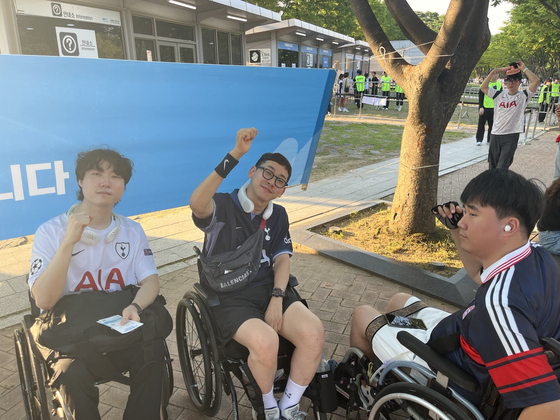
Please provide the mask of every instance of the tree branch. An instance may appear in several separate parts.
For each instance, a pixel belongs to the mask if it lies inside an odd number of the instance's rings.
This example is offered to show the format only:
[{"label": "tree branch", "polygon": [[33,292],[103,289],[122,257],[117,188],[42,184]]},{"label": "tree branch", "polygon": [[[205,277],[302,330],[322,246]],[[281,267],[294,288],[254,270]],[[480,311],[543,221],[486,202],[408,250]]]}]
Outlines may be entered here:
[{"label": "tree branch", "polygon": [[547,9],[553,13],[559,18],[560,18],[560,7],[558,3],[558,1],[555,1],[556,8],[555,8],[549,4],[548,4],[546,0],[539,0],[540,3]]},{"label": "tree branch", "polygon": [[391,57],[387,60],[382,58],[377,60],[385,71],[391,74],[391,77],[404,87],[402,78],[403,70],[403,66],[408,64],[397,51],[396,52],[375,16],[367,0],[350,0],[351,5],[373,53],[378,57],[381,55]]},{"label": "tree branch", "polygon": [[[422,73],[433,75],[438,78],[456,50],[459,43],[465,35],[465,30],[469,21],[472,17],[474,7],[473,0],[451,0],[442,26],[434,42],[432,47],[424,60],[419,65],[422,69]],[[481,1],[488,3],[488,0],[475,0],[477,3]]]},{"label": "tree branch", "polygon": [[385,4],[401,30],[405,36],[417,46],[423,54],[427,55],[431,47],[432,43],[438,35],[426,25],[411,8],[407,0],[385,0]]}]

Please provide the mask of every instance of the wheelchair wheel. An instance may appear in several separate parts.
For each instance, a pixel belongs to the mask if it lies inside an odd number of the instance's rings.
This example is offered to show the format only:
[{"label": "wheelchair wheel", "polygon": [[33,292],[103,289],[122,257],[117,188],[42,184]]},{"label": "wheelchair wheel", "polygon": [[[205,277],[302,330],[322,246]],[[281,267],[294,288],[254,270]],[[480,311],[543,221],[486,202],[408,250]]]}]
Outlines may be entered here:
[{"label": "wheelchair wheel", "polygon": [[212,391],[212,382],[210,360],[210,354],[208,348],[206,336],[199,313],[194,305],[192,296],[187,293],[183,299],[178,304],[176,316],[176,329],[178,350],[181,367],[187,390],[192,402],[197,410],[203,412],[209,408],[210,404],[210,398]]},{"label": "wheelchair wheel", "polygon": [[47,380],[46,381],[47,376],[46,365],[41,356],[36,356],[36,352],[35,343],[28,337],[31,337],[26,321],[22,322],[27,339],[29,359],[31,361],[31,365],[33,377],[34,389],[33,388],[34,401],[40,415],[39,419],[50,419],[49,401],[46,394]]},{"label": "wheelchair wheel", "polygon": [[209,418],[215,416],[220,408],[222,397],[222,375],[223,375],[214,327],[213,328],[212,318],[206,306],[198,294],[193,293],[192,298],[192,302],[194,307],[200,314],[204,330],[209,353],[208,358],[210,362],[211,372],[211,389],[208,408],[204,411]]},{"label": "wheelchair wheel", "polygon": [[49,404],[46,395],[45,366],[42,360],[38,359],[33,353],[32,344],[28,338],[27,330],[23,321],[22,324],[23,328],[15,331],[14,336],[14,341],[21,388],[27,418],[35,420],[50,419]]},{"label": "wheelchair wheel", "polygon": [[402,382],[389,385],[383,389],[376,395],[373,407],[370,414],[369,420],[390,420],[390,414],[399,415],[417,420],[468,420],[471,418],[458,406],[444,396],[429,388],[419,384]]},{"label": "wheelchair wheel", "polygon": [[167,344],[165,340],[163,340],[165,357],[166,357],[163,369],[165,370],[163,376],[164,380],[162,398],[162,405],[164,408],[168,406],[170,398],[173,392],[174,388],[174,380],[172,366],[172,361]]},{"label": "wheelchair wheel", "polygon": [[38,418],[35,405],[33,403],[33,395],[32,397],[33,383],[31,369],[28,356],[26,338],[22,331],[18,329],[14,333],[14,345],[16,354],[17,364],[20,381],[20,385],[23,398],[24,406],[27,419],[34,419]]},{"label": "wheelchair wheel", "polygon": [[220,408],[222,393],[222,375],[216,340],[210,316],[201,299],[196,293],[187,292],[184,297],[179,303],[176,316],[177,330],[176,329],[180,361],[188,392],[196,408],[210,417],[214,416]]}]

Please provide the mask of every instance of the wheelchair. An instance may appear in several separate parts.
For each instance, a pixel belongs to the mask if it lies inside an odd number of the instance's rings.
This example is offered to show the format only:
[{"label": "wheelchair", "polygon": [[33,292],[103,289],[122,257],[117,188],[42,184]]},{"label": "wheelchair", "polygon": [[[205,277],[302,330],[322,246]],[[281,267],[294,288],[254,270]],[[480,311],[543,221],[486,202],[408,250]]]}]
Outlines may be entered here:
[{"label": "wheelchair", "polygon": [[[478,420],[517,419],[522,409],[508,410],[502,402],[496,387],[491,383],[485,394],[485,403],[478,408],[448,385],[449,380],[468,391],[475,391],[478,385],[476,379],[447,359],[440,353],[407,332],[403,330],[397,334],[398,341],[425,361],[436,370],[437,374],[423,364],[396,358],[383,364],[378,361],[372,363],[357,347],[349,349],[335,371],[335,379],[339,406],[346,409],[346,419],[354,411],[365,413],[370,420],[385,420],[405,418],[419,420]],[[550,338],[541,339],[549,362],[558,379],[560,377],[560,342]],[[361,386],[365,381],[370,387]]]},{"label": "wheelchair", "polygon": [[[259,420],[265,420],[262,394],[247,365],[248,349],[231,339],[224,347],[221,341],[217,324],[209,308],[219,305],[219,298],[211,288],[196,282],[194,290],[186,292],[178,305],[176,315],[176,325],[177,343],[180,363],[188,394],[197,410],[209,417],[215,416],[219,411],[222,400],[222,391],[231,398],[232,403],[233,419],[241,419],[240,414],[237,393],[232,374],[241,384]],[[330,381],[318,373],[309,385],[304,395],[312,401],[313,415],[316,420],[326,420],[326,414],[337,409],[333,375],[333,371],[329,370]],[[291,356],[295,346],[280,336],[276,378],[274,382],[274,393],[283,392],[288,379]],[[295,276],[290,276],[289,288],[299,297],[294,287],[298,284]],[[330,398],[320,398],[327,394]]]},{"label": "wheelchair", "polygon": [[[30,332],[31,328],[40,312],[33,299],[29,293],[29,298],[31,305],[31,313],[24,316],[19,328],[14,331],[14,343],[21,388],[26,416],[30,420],[42,420],[51,419],[51,415],[60,417],[61,419],[72,420],[73,416],[66,406],[60,393],[56,388],[49,385],[51,373],[47,363],[42,356]],[[163,340],[165,357],[163,367],[162,418],[167,419],[166,408],[173,391],[174,386],[172,366],[172,360],[165,340]],[[110,381],[100,378],[95,384],[99,385]]]}]

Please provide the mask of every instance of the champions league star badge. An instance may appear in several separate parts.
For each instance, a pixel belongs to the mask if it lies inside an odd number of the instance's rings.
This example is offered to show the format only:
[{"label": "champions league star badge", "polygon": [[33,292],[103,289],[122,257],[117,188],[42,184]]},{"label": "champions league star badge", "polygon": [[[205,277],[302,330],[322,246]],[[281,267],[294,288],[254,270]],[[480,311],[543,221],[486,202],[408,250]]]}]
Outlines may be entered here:
[{"label": "champions league star badge", "polygon": [[130,245],[129,243],[121,242],[117,242],[115,245],[115,249],[117,253],[122,259],[126,259],[128,257],[130,250]]},{"label": "champions league star badge", "polygon": [[31,265],[30,272],[31,275],[34,275],[42,268],[43,262],[42,258],[39,257],[34,259]]}]

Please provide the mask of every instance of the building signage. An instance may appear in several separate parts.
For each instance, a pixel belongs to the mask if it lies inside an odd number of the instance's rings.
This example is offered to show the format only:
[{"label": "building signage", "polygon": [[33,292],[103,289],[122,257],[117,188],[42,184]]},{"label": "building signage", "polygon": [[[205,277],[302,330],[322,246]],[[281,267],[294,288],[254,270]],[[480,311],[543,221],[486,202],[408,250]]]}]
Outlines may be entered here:
[{"label": "building signage", "polygon": [[249,63],[252,64],[261,64],[261,50],[257,49],[252,49],[254,50],[249,50]]},{"label": "building signage", "polygon": [[281,49],[295,51],[299,51],[299,44],[290,43],[281,41],[278,41],[278,49]]},{"label": "building signage", "polygon": [[303,45],[302,44],[301,51],[306,53],[317,54],[317,49],[316,47],[312,47]]},{"label": "building signage", "polygon": [[320,49],[319,52],[322,55],[328,56],[332,56],[332,50],[324,49]]},{"label": "building signage", "polygon": [[56,27],[57,40],[60,56],[91,58],[98,58],[98,53],[95,32],[96,31],[65,27]]},{"label": "building signage", "polygon": [[119,12],[89,7],[58,2],[31,0],[16,0],[16,13],[22,15],[30,15],[48,17],[60,19],[72,20],[111,25],[117,26],[121,26],[121,18]]}]

